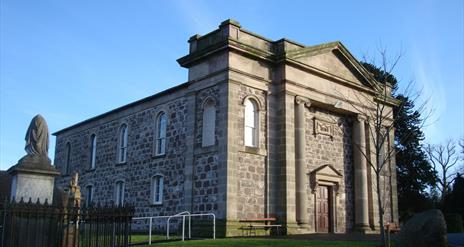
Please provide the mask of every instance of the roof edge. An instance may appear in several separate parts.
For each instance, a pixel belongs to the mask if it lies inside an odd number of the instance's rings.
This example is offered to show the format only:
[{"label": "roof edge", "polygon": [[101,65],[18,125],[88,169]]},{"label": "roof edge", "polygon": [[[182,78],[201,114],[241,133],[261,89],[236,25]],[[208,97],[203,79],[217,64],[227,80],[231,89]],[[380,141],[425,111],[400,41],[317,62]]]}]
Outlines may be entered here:
[{"label": "roof edge", "polygon": [[53,133],[51,135],[56,136],[62,133],[83,125],[90,122],[94,121],[115,113],[119,112],[135,105],[143,103],[164,95],[172,92],[181,88],[189,86],[189,82],[185,82],[183,83],[178,85],[167,89],[157,93],[141,99],[122,106],[112,110],[106,112],[96,116],[90,118],[60,130]]}]

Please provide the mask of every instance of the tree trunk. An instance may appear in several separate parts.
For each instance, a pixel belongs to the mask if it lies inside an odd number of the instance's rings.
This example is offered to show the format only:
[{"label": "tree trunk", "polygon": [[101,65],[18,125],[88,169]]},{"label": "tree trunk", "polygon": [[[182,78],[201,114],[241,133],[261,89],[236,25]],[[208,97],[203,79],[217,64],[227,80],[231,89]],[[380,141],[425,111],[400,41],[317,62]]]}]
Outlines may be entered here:
[{"label": "tree trunk", "polygon": [[376,185],[378,203],[379,209],[379,220],[380,228],[381,242],[382,246],[387,246],[385,240],[386,242],[385,235],[384,218],[384,210],[382,204],[382,198],[380,184],[380,171],[376,171],[376,177],[377,187]]}]

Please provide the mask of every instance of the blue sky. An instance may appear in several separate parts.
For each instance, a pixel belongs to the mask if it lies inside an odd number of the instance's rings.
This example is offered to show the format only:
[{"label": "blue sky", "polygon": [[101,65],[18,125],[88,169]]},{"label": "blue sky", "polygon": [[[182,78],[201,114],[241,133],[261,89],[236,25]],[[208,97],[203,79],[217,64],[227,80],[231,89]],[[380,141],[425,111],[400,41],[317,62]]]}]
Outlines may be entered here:
[{"label": "blue sky", "polygon": [[[339,39],[359,60],[365,55],[378,58],[377,49],[382,43],[393,56],[403,50],[403,56],[394,73],[403,84],[414,79],[417,90],[423,89],[425,99],[430,98],[428,105],[434,109],[433,119],[424,130],[428,142],[436,143],[451,138],[457,139],[464,136],[464,16],[464,0],[434,1],[259,1],[180,1],[127,1],[46,1],[1,0],[0,13],[0,169],[4,170],[15,164],[24,154],[24,137],[31,118],[40,112],[46,119],[51,133],[86,119],[176,85],[187,80],[187,71],[177,64],[176,59],[188,53],[188,37],[197,33],[204,34],[215,29],[225,19],[232,18],[239,21],[244,28],[274,40],[285,37],[310,46]],[[55,141],[51,136],[50,158],[53,158]]]}]

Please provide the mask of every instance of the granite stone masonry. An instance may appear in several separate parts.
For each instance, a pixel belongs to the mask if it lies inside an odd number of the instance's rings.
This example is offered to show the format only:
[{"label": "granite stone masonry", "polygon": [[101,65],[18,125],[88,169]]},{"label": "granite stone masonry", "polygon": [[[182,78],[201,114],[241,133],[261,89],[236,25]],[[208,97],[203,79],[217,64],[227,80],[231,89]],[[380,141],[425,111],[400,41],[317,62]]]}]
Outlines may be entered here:
[{"label": "granite stone masonry", "polygon": [[[378,231],[378,209],[373,172],[367,164],[372,158],[372,135],[369,131],[370,122],[358,109],[373,109],[369,102],[357,99],[375,99],[379,84],[373,78],[339,41],[308,47],[286,39],[272,41],[244,29],[234,20],[225,20],[218,29],[203,36],[195,35],[189,39],[189,53],[177,62],[188,71],[188,81],[172,88],[97,116],[56,132],[55,164],[61,172],[55,183],[60,186],[66,185],[75,171],[79,173],[84,203],[130,203],[136,207],[135,217],[171,215],[186,211],[194,213],[215,213],[218,220],[218,233],[229,236],[241,234],[239,220],[249,218],[276,217],[288,234],[323,232],[341,233],[359,231],[366,233]],[[385,200],[385,220],[398,223],[395,164],[393,159],[382,175],[382,196]],[[393,107],[397,102],[391,97],[384,103],[387,108]],[[392,142],[385,147],[392,148]]]}]

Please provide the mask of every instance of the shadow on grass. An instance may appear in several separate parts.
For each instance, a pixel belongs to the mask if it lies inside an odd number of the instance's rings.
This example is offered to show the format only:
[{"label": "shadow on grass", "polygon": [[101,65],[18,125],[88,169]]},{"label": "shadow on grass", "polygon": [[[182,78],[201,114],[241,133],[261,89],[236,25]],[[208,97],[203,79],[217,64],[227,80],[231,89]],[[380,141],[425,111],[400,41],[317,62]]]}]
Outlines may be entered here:
[{"label": "shadow on grass", "polygon": [[[211,247],[215,246],[224,247],[241,247],[245,246],[262,247],[333,247],[375,247],[380,246],[378,242],[371,241],[331,240],[303,240],[287,239],[265,238],[221,238],[223,239],[209,240],[188,240],[184,242],[179,241],[171,242],[158,242],[150,246],[172,247],[176,246],[199,247]],[[150,245],[142,245],[146,247]]]}]

